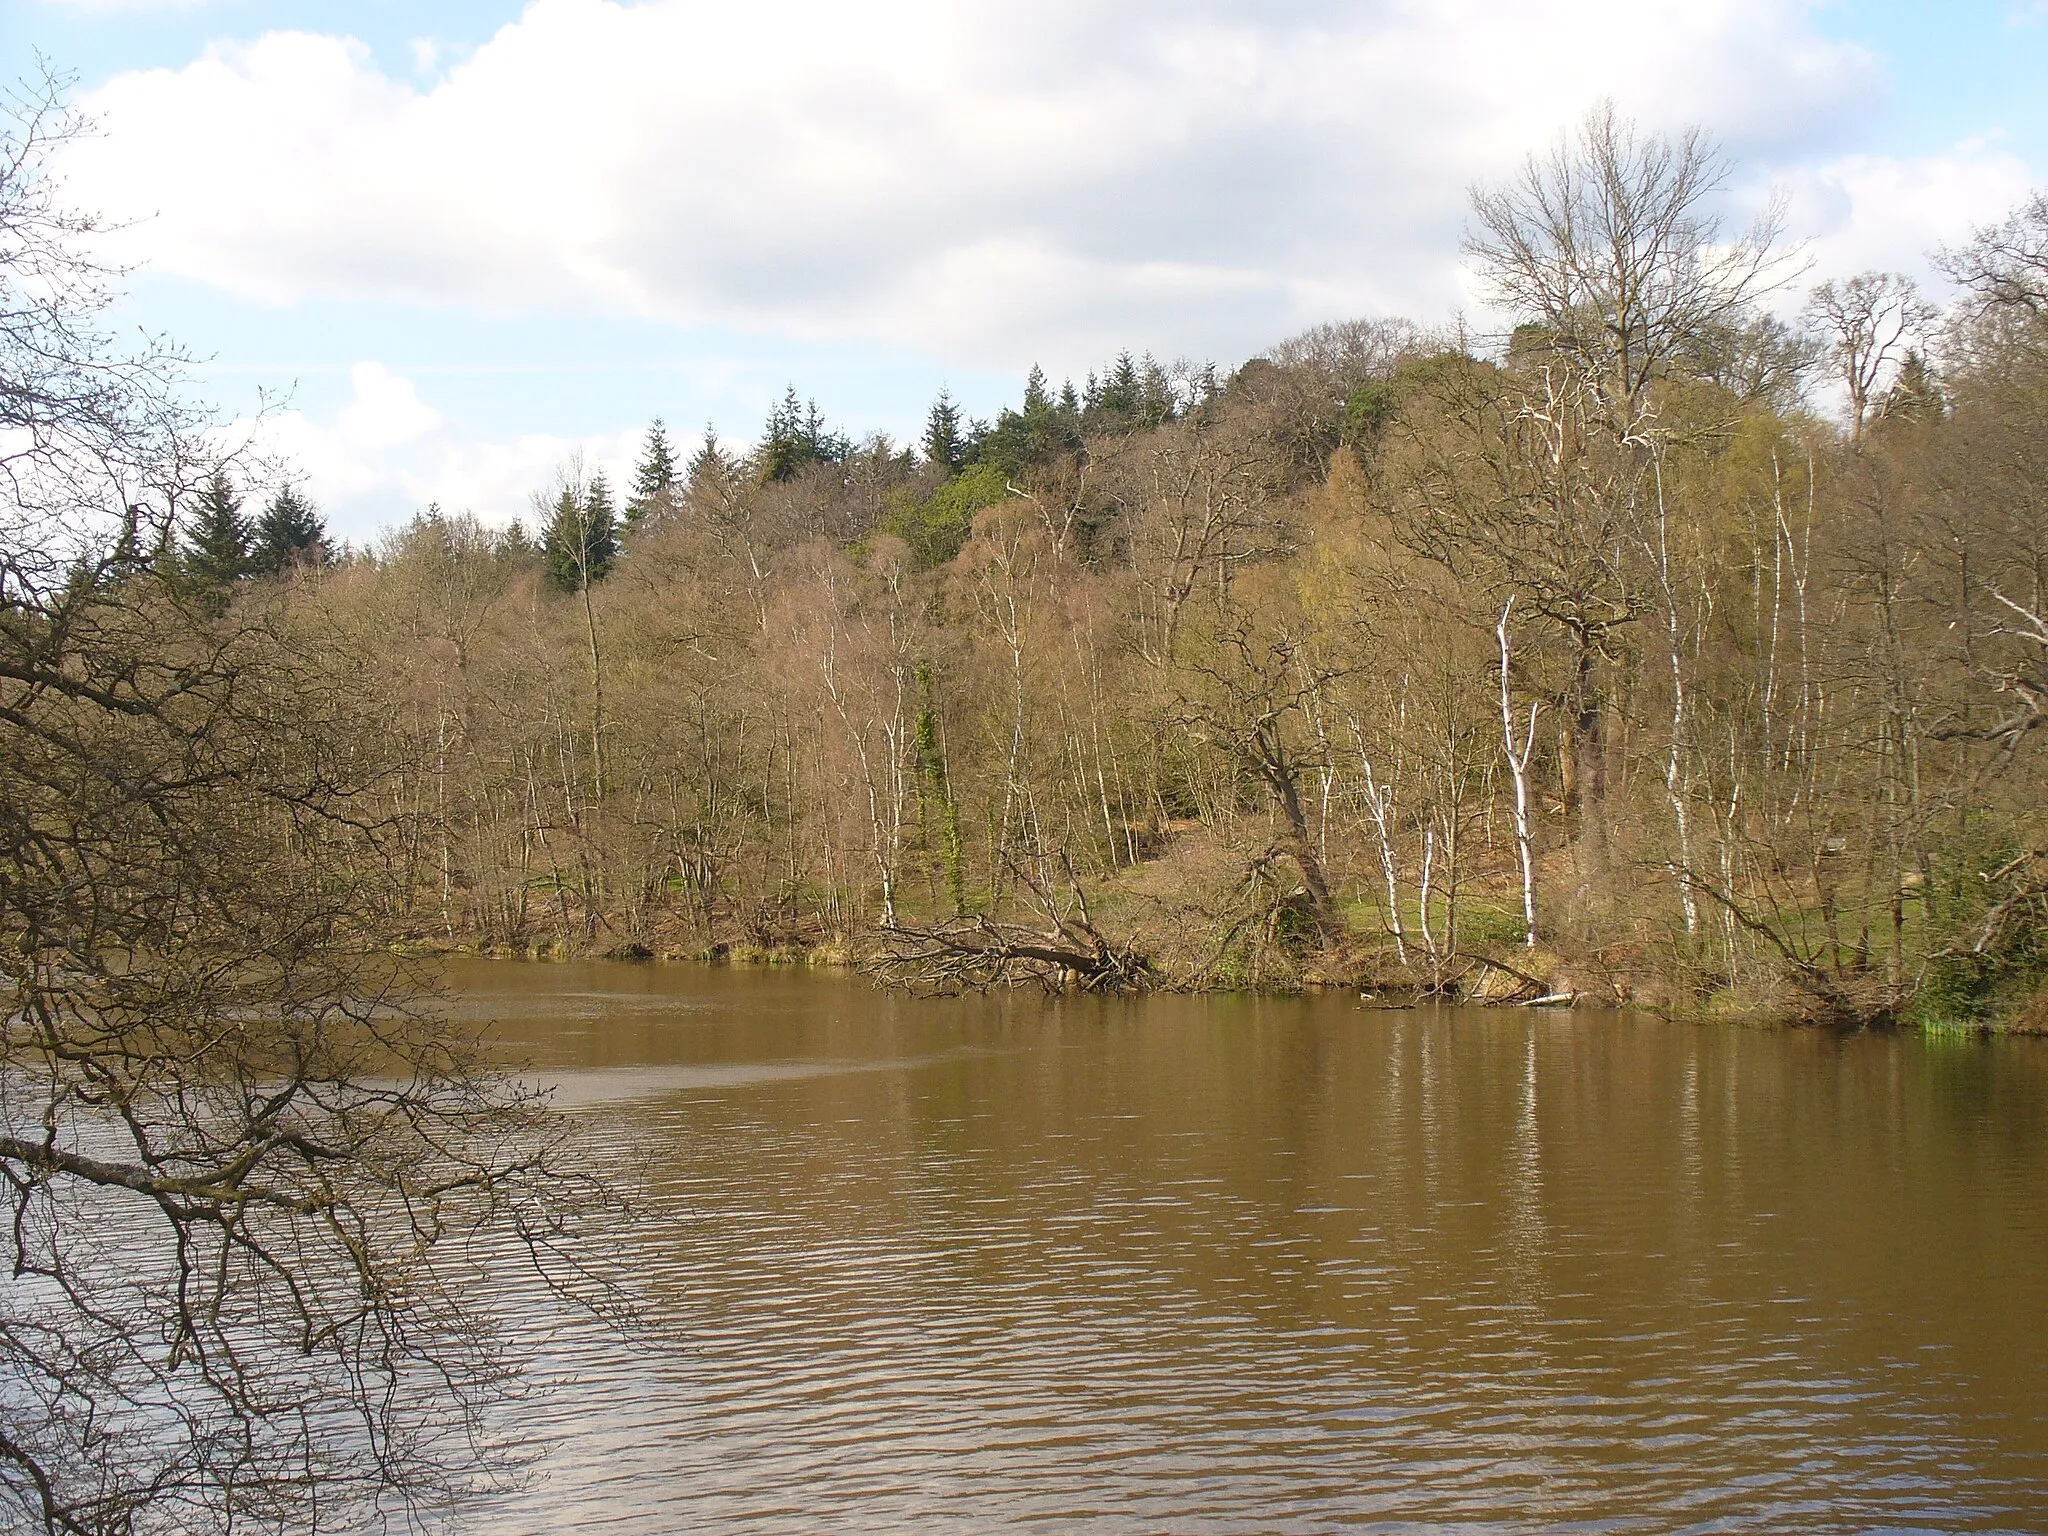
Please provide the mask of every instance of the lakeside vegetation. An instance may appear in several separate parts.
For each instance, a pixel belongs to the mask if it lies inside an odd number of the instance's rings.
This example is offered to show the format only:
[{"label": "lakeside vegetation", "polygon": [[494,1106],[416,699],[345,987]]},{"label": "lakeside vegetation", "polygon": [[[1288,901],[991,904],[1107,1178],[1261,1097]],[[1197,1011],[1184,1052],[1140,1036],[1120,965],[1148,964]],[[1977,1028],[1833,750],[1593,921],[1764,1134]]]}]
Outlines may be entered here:
[{"label": "lakeside vegetation", "polygon": [[1799,325],[1772,317],[1801,273],[1771,221],[1730,235],[1709,216],[1728,169],[1699,136],[1663,141],[1597,113],[1573,140],[1477,198],[1467,254],[1518,327],[1500,346],[1385,319],[1319,326],[1226,373],[1122,356],[1075,387],[1033,373],[1017,408],[971,423],[942,395],[917,446],[838,435],[791,390],[756,445],[678,447],[657,423],[629,487],[569,469],[509,531],[437,510],[335,562],[278,556],[278,526],[306,510],[272,500],[261,548],[280,577],[221,577],[219,516],[192,517],[184,561],[158,569],[191,605],[262,615],[355,668],[391,762],[375,791],[403,835],[391,916],[416,939],[519,952],[867,957],[912,982],[968,985],[1032,975],[1090,985],[1289,986],[1313,982],[1494,999],[1569,997],[1824,1020],[2043,1023],[2048,864],[2039,727],[2048,704],[2048,202],[1942,256],[1959,297],[1940,315],[1900,276],[1874,273],[1813,288]]}]

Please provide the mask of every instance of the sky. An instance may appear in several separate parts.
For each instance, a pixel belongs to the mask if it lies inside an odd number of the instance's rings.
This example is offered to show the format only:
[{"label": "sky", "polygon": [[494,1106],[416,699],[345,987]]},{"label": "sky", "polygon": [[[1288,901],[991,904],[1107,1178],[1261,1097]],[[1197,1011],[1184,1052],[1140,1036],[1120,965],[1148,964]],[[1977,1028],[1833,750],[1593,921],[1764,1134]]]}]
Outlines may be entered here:
[{"label": "sky", "polygon": [[0,0],[0,77],[23,78],[46,59],[98,127],[64,154],[67,195],[117,225],[108,251],[133,269],[117,321],[177,339],[194,355],[193,389],[294,465],[338,534],[362,541],[433,502],[499,523],[519,514],[573,454],[621,478],[656,415],[688,444],[710,423],[727,441],[755,439],[771,405],[792,384],[842,431],[912,438],[940,388],[983,418],[1016,399],[1034,361],[1057,382],[1128,350],[1230,367],[1308,324],[1369,314],[1447,323],[1484,305],[1458,250],[1471,185],[1504,178],[1605,98],[1653,132],[1704,126],[1733,162],[1725,214],[1736,225],[1782,194],[1812,281],[1874,268],[1911,272],[1940,294],[1927,252],[2003,215],[2048,173],[2048,0],[866,0],[6,0]]}]

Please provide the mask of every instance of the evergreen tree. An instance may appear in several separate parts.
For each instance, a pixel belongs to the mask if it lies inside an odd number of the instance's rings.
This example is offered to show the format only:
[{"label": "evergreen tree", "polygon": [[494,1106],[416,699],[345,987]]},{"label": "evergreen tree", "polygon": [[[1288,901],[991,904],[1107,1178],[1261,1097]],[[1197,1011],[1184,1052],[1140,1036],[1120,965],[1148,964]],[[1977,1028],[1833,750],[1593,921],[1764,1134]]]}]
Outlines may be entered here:
[{"label": "evergreen tree", "polygon": [[791,479],[809,460],[804,450],[802,412],[791,384],[782,402],[771,410],[762,447],[762,461],[766,479],[779,480]]},{"label": "evergreen tree", "polygon": [[548,580],[563,592],[575,592],[605,578],[618,555],[617,524],[604,478],[599,474],[580,495],[573,487],[565,486],[558,499],[542,544]]},{"label": "evergreen tree", "polygon": [[1155,428],[1176,417],[1178,403],[1173,378],[1148,352],[1142,360],[1139,373],[1137,413],[1140,423],[1148,429]]},{"label": "evergreen tree", "polygon": [[967,446],[963,438],[960,412],[947,391],[942,389],[930,410],[923,442],[924,455],[928,462],[950,474],[958,472],[966,462]]},{"label": "evergreen tree", "polygon": [[852,451],[852,443],[845,435],[832,433],[827,428],[821,411],[814,399],[808,402],[804,427],[804,440],[814,462],[829,463],[843,463]]},{"label": "evergreen tree", "polygon": [[648,430],[641,459],[636,468],[632,497],[626,509],[626,519],[629,526],[636,526],[650,516],[658,516],[672,505],[675,490],[676,472],[673,452],[662,419],[656,418]]},{"label": "evergreen tree", "polygon": [[1141,381],[1137,365],[1131,353],[1127,350],[1119,354],[1101,388],[1098,405],[1103,414],[1125,421],[1136,419],[1141,407]]},{"label": "evergreen tree", "polygon": [[1016,474],[1026,465],[1049,458],[1057,437],[1053,406],[1042,370],[1034,364],[1028,376],[1021,410],[1002,409],[993,428],[982,434],[974,445],[973,459],[998,465],[1008,474]]},{"label": "evergreen tree", "polygon": [[144,529],[149,519],[145,510],[140,504],[130,504],[125,509],[114,549],[103,567],[103,581],[110,586],[120,586],[151,569],[152,561],[144,552]]},{"label": "evergreen tree", "polygon": [[685,466],[682,497],[699,522],[722,523],[728,517],[743,479],[744,460],[721,445],[713,426],[707,424],[700,444]]},{"label": "evergreen tree", "polygon": [[1172,375],[1148,353],[1139,359],[1127,350],[1120,353],[1100,380],[1091,371],[1081,403],[1081,414],[1088,431],[1115,432],[1155,428],[1179,416],[1179,403]]},{"label": "evergreen tree", "polygon": [[587,485],[583,500],[586,520],[594,531],[601,528],[616,533],[617,518],[610,494],[608,482],[601,470],[593,474]]},{"label": "evergreen tree", "polygon": [[523,562],[540,552],[521,519],[515,517],[497,537],[493,545],[493,552],[496,557],[509,563]]},{"label": "evergreen tree", "polygon": [[250,530],[240,511],[241,503],[225,471],[216,470],[197,500],[196,515],[188,528],[178,564],[180,575],[198,595],[224,605],[226,593],[250,571]]},{"label": "evergreen tree", "polygon": [[685,487],[693,490],[701,484],[715,484],[728,479],[738,468],[738,460],[723,448],[712,425],[707,423],[701,444],[686,464],[684,472]]},{"label": "evergreen tree", "polygon": [[1052,402],[1048,394],[1046,375],[1035,362],[1028,373],[1023,400],[1022,414],[1028,419],[1048,415],[1052,409]]},{"label": "evergreen tree", "polygon": [[1946,402],[1939,383],[1924,354],[1917,348],[1907,352],[1895,381],[1881,404],[1877,414],[1881,419],[1918,420],[1941,416],[1945,412]]},{"label": "evergreen tree", "polygon": [[254,575],[276,575],[300,565],[324,565],[328,559],[326,529],[314,506],[293,487],[287,484],[277,491],[255,521],[249,567]]},{"label": "evergreen tree", "polygon": [[759,462],[766,479],[789,480],[813,463],[837,463],[844,460],[852,447],[845,437],[829,432],[815,400],[800,406],[792,384],[781,403],[771,413],[765,438],[761,446]]}]

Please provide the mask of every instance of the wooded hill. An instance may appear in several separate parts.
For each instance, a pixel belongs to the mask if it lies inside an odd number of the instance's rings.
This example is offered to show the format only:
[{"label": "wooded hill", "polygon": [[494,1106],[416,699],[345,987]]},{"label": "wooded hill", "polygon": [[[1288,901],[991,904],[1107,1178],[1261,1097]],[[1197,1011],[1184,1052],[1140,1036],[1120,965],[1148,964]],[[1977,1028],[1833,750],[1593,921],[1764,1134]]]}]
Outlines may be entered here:
[{"label": "wooded hill", "polygon": [[657,427],[631,487],[569,473],[537,499],[532,534],[431,511],[368,552],[322,565],[310,534],[267,580],[161,561],[178,584],[345,654],[376,706],[385,806],[405,828],[400,916],[420,939],[545,952],[879,956],[914,981],[973,983],[1037,975],[1103,986],[1345,984],[1511,1000],[1544,994],[1836,1019],[2044,1020],[2048,890],[2048,199],[1943,257],[1960,297],[1939,316],[1899,277],[1875,273],[1814,289],[1801,326],[1770,318],[1797,273],[1769,224],[1731,236],[1705,215],[1725,170],[1703,139],[1658,140],[1598,114],[1575,139],[1476,200],[1469,256],[1520,328],[1495,345],[1390,321],[1320,326],[1223,375],[1121,358],[1076,389],[1034,375],[1018,408],[972,424],[942,397],[918,449],[836,435],[792,393],[748,450],[706,439],[686,458]]}]

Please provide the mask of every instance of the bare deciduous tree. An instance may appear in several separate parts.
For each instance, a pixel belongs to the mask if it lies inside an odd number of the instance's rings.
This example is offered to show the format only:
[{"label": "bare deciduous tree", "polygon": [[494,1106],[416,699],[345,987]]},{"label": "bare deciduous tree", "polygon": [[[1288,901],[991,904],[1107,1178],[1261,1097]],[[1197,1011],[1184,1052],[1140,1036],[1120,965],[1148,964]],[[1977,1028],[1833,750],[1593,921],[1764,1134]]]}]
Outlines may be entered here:
[{"label": "bare deciduous tree", "polygon": [[1806,308],[1809,319],[1821,325],[1828,342],[1827,357],[1847,395],[1852,447],[1861,447],[1867,423],[1882,401],[1883,391],[1936,313],[1921,297],[1913,280],[1898,273],[1866,272],[1839,282],[1825,281],[1812,291]]},{"label": "bare deciduous tree", "polygon": [[2021,309],[2038,318],[2048,314],[2048,192],[2037,191],[2002,222],[1976,231],[1976,237],[1962,246],[1944,249],[1937,256],[1938,265],[1952,280],[1982,302],[1998,308]]},{"label": "bare deciduous tree", "polygon": [[512,1372],[469,1288],[486,1244],[549,1266],[595,1188],[556,1166],[563,1128],[534,1092],[488,1069],[472,1042],[422,1009],[387,944],[402,828],[376,793],[395,763],[360,679],[337,646],[314,647],[281,607],[284,589],[227,617],[185,601],[154,550],[166,540],[178,490],[206,457],[167,353],[122,357],[95,327],[109,276],[76,254],[93,222],[63,212],[48,176],[48,147],[70,130],[51,85],[22,98],[0,148],[0,394],[11,455],[0,478],[0,1185],[9,1280],[0,1290],[0,1527],[83,1536],[339,1526],[374,1506],[399,1515],[441,1504],[475,1475],[491,1439],[484,1415]]},{"label": "bare deciduous tree", "polygon": [[1546,342],[1585,376],[1613,426],[1626,435],[1639,430],[1653,382],[1716,333],[1738,329],[1758,300],[1791,276],[1779,247],[1783,208],[1774,200],[1747,231],[1726,239],[1712,204],[1724,192],[1731,167],[1698,128],[1671,138],[1650,134],[1617,115],[1610,102],[1591,111],[1574,136],[1526,162],[1520,174],[1502,186],[1474,188],[1471,199],[1478,226],[1467,235],[1466,253],[1500,305],[1519,321],[1534,321],[1546,331]]}]

